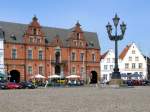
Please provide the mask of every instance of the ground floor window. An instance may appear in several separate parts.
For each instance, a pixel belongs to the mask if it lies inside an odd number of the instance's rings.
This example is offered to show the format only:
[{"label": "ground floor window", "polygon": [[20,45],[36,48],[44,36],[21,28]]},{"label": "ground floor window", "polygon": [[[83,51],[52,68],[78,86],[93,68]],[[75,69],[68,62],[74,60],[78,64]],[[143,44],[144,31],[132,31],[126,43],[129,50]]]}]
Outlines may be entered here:
[{"label": "ground floor window", "polygon": [[103,77],[104,80],[107,80],[107,74],[104,74]]}]

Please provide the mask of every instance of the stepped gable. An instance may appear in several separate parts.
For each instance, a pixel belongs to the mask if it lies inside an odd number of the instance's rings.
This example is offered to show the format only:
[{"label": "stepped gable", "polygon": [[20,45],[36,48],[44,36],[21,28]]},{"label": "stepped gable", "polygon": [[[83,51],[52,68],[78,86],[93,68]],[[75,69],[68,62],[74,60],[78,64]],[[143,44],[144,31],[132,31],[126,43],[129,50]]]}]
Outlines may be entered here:
[{"label": "stepped gable", "polygon": [[[25,31],[29,28],[27,27],[31,24],[24,24],[8,22],[0,21],[0,25],[3,30],[5,33],[5,42],[19,43],[23,43],[23,36],[25,33]],[[51,43],[52,42],[54,37],[56,37],[56,35],[59,35],[64,47],[67,47],[67,40],[69,37],[70,32],[72,32],[72,29],[67,29],[59,28],[49,27],[41,26],[42,30],[45,36],[47,43]],[[88,44],[92,42],[95,44],[92,47],[92,48],[99,49],[100,49],[99,41],[98,38],[97,33],[93,32],[82,31],[84,32],[85,41],[86,39],[87,43]],[[38,26],[38,25],[35,21],[34,23],[30,23],[33,25]],[[9,37],[13,36],[11,35],[15,36],[16,39],[15,40]],[[33,18],[36,22],[37,17]],[[91,48],[91,47],[92,46],[88,46],[88,48]]]}]

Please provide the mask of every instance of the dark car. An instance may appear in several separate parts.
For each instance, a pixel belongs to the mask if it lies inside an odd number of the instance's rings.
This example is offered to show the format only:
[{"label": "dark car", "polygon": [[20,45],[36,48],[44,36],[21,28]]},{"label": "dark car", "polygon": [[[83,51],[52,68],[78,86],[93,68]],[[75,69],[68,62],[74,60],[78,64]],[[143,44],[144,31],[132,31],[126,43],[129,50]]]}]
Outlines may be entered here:
[{"label": "dark car", "polygon": [[133,84],[132,80],[127,80],[126,82],[128,86],[133,86]]},{"label": "dark car", "polygon": [[6,85],[7,89],[21,89],[22,87],[23,86],[17,83],[11,82],[7,82]]},{"label": "dark car", "polygon": [[36,87],[33,83],[29,82],[20,82],[19,84],[21,85],[24,90],[26,88],[31,89],[35,89]]},{"label": "dark car", "polygon": [[1,83],[0,81],[0,89],[7,89],[6,83]]},{"label": "dark car", "polygon": [[0,80],[0,89],[7,89],[6,83],[8,82],[4,80]]},{"label": "dark car", "polygon": [[148,80],[143,80],[142,83],[143,86],[150,86],[150,81]]}]

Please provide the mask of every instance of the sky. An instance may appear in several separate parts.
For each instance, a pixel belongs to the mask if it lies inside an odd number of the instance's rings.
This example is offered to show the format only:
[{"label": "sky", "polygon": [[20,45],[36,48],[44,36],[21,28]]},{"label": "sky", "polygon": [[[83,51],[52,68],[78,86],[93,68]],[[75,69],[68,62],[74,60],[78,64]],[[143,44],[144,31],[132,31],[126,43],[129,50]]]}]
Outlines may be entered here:
[{"label": "sky", "polygon": [[[106,29],[106,24],[107,26],[108,21],[113,25],[112,17],[113,18],[116,12],[120,18],[120,22],[121,24],[123,20],[127,25],[127,29],[123,40],[119,42],[119,52],[121,52],[126,45],[130,43],[135,42],[138,47],[144,55],[150,56],[150,26],[150,0],[1,0],[0,11],[0,21],[5,21],[19,23],[23,23],[28,24],[32,21],[32,17],[35,15],[38,17],[39,21],[42,26],[48,26],[53,27],[64,28],[68,29],[72,27],[76,24],[78,20],[82,26],[83,30],[92,32],[96,32],[98,35],[102,53],[106,52],[109,49],[114,49],[114,42],[109,40]],[[120,30],[120,25],[118,28],[118,34]]]}]

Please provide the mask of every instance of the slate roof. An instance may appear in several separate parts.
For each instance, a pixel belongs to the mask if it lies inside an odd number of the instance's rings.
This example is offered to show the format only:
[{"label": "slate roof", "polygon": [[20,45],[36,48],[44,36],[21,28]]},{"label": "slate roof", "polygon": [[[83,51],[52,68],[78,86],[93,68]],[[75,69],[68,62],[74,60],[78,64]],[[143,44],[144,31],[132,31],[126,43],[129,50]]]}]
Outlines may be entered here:
[{"label": "slate roof", "polygon": [[[6,22],[0,21],[0,27],[2,28],[5,33],[5,41],[8,42],[23,43],[23,36],[28,27],[29,24],[24,24],[16,23]],[[48,27],[42,26],[42,30],[44,33],[46,37],[45,38],[47,39],[48,43],[52,42],[53,38],[57,35],[59,35],[59,36],[62,41],[64,46],[67,47],[67,40],[69,37],[69,35],[72,31],[72,29],[68,29],[58,28]],[[84,35],[85,39],[88,43],[88,48],[93,48],[100,49],[100,47],[98,37],[96,33],[94,32],[90,32],[84,31]],[[15,35],[16,39],[14,42],[13,38],[9,38],[13,35]],[[90,46],[91,41],[92,43],[93,41],[94,45]]]},{"label": "slate roof", "polygon": [[106,52],[102,55],[101,54],[101,59],[104,59],[109,52],[109,50]]}]

